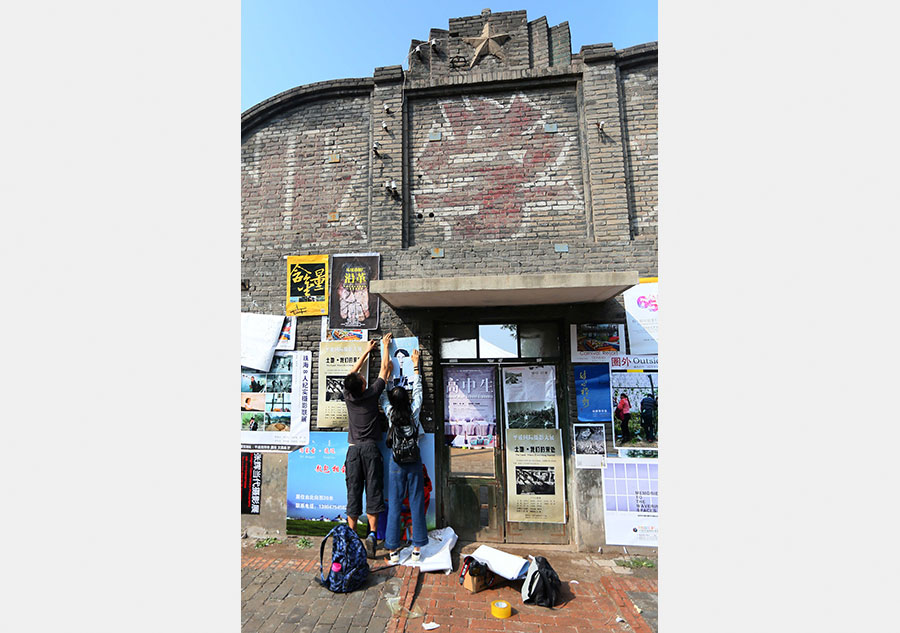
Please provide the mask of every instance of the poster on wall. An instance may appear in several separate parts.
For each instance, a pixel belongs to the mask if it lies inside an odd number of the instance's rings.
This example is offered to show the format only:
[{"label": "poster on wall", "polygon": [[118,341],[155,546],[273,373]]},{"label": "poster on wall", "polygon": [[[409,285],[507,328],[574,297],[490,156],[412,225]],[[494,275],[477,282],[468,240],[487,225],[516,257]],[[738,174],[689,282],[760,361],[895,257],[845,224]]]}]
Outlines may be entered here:
[{"label": "poster on wall", "polygon": [[284,321],[280,335],[275,349],[278,350],[291,351],[295,349],[295,338],[297,317],[284,317]]},{"label": "poster on wall", "polygon": [[278,342],[283,323],[284,317],[280,315],[270,315],[241,312],[241,365],[251,369],[265,372],[270,367]]},{"label": "poster on wall", "polygon": [[241,367],[241,448],[245,451],[276,452],[290,452],[308,443],[310,420],[311,367],[312,363],[311,353],[307,351],[294,352],[276,352],[268,372],[261,372],[245,367]]},{"label": "poster on wall", "polygon": [[[349,421],[343,393],[343,380],[369,346],[367,341],[326,341],[320,343],[319,358],[318,404],[317,427],[324,428],[346,427]],[[362,375],[368,378],[368,357],[359,371]]]},{"label": "poster on wall", "polygon": [[311,255],[307,256],[287,256],[287,293],[286,316],[316,316],[328,314],[328,255]]},{"label": "poster on wall", "polygon": [[629,354],[634,355],[658,354],[658,282],[653,282],[639,283],[623,293],[624,307],[625,305],[629,345]]},{"label": "poster on wall", "polygon": [[404,337],[402,338],[392,338],[389,344],[388,350],[391,360],[391,375],[389,379],[388,388],[397,386],[401,386],[407,389],[413,388],[410,382],[415,370],[411,357],[413,351],[419,349],[418,337]]},{"label": "poster on wall", "polygon": [[[347,432],[316,431],[311,433],[309,445],[291,453],[288,458],[286,494],[287,498],[287,518],[315,521],[345,522],[347,501],[345,464],[348,447]],[[434,433],[427,433],[420,441],[420,452],[425,470],[433,487],[428,493],[429,501],[426,508],[426,523],[429,530],[436,528],[434,444]],[[384,488],[388,489],[390,453],[382,441],[378,443],[384,462]],[[386,512],[379,517],[379,523],[386,523]],[[401,517],[405,520],[408,513],[401,512]]]},{"label": "poster on wall", "polygon": [[558,428],[555,366],[532,366],[530,367],[514,367],[502,369],[505,411],[507,428],[512,429]]},{"label": "poster on wall", "polygon": [[496,444],[496,427],[495,368],[480,366],[450,365],[443,368],[444,398],[444,431],[446,443],[451,446],[476,449],[493,448]]},{"label": "poster on wall", "polygon": [[507,520],[513,522],[550,523],[565,523],[565,505],[563,460],[560,429],[550,429],[510,428],[507,432],[506,460],[507,464]]},{"label": "poster on wall", "polygon": [[610,389],[613,412],[614,447],[618,449],[658,450],[658,355],[649,356],[615,356],[610,359]]},{"label": "poster on wall", "polygon": [[576,362],[607,362],[610,356],[624,354],[625,334],[625,326],[620,324],[588,324],[571,324],[570,329],[571,351],[571,361]]},{"label": "poster on wall", "polygon": [[615,458],[609,458],[607,467],[603,472],[604,517],[607,544],[613,545],[658,547],[658,528],[659,518],[658,495],[658,460],[652,459],[635,460]]},{"label": "poster on wall", "polygon": [[363,341],[368,340],[368,330],[360,329],[333,329],[328,327],[328,316],[323,316],[321,327],[321,341]]},{"label": "poster on wall", "polygon": [[335,329],[377,329],[379,319],[380,297],[369,292],[370,281],[379,280],[380,262],[380,255],[376,253],[332,255],[332,276],[329,311],[329,327]]},{"label": "poster on wall", "polygon": [[575,382],[577,413],[577,420],[586,422],[597,421],[610,421],[612,417],[610,386],[610,367],[609,362],[599,364],[577,365],[573,367]]},{"label": "poster on wall", "polygon": [[241,514],[260,514],[260,505],[262,461],[262,453],[256,452],[241,452]]},{"label": "poster on wall", "polygon": [[607,467],[606,454],[606,436],[604,424],[573,424],[575,467],[579,469],[603,469]]}]

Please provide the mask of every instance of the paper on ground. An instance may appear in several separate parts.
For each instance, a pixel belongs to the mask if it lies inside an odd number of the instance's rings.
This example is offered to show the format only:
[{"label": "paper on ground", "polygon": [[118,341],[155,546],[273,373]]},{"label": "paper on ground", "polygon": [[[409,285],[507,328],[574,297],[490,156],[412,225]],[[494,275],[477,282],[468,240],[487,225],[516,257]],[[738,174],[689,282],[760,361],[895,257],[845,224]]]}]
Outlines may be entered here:
[{"label": "paper on ground", "polygon": [[281,333],[284,320],[284,316],[276,315],[267,315],[241,312],[241,366],[266,372],[270,369],[276,346]]},{"label": "paper on ground", "polygon": [[435,622],[431,622],[425,623],[423,621],[422,625],[423,629],[428,630],[432,630],[439,627],[440,626],[439,624]]},{"label": "paper on ground", "polygon": [[413,550],[412,546],[403,549],[400,553],[401,564],[408,566],[417,567],[424,572],[446,570],[452,570],[451,552],[456,543],[458,538],[451,526],[446,528],[433,530],[428,534],[428,544],[421,548],[421,558],[419,563],[412,562],[410,558]]},{"label": "paper on ground", "polygon": [[514,580],[524,578],[527,570],[528,562],[526,559],[495,549],[485,545],[481,545],[470,555],[480,562],[484,563],[495,573],[510,580]]}]

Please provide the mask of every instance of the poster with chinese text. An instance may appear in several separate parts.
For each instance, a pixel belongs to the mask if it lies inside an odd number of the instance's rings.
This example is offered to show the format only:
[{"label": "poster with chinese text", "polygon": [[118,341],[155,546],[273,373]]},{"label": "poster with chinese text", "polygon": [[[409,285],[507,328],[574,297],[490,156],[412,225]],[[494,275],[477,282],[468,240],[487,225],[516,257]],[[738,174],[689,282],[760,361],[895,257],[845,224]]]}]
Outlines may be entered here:
[{"label": "poster with chinese text", "polygon": [[275,350],[293,351],[295,348],[295,339],[297,317],[285,317],[283,326]]},{"label": "poster with chinese text", "polygon": [[640,283],[623,293],[624,306],[626,311],[626,317],[629,345],[629,354],[634,355],[658,354],[658,313],[659,309],[658,296],[658,282]]},{"label": "poster with chinese text", "polygon": [[415,370],[411,357],[413,351],[419,349],[418,337],[404,337],[402,338],[392,338],[389,344],[388,350],[391,360],[391,374],[387,387],[401,386],[408,390],[413,388],[410,382]]},{"label": "poster with chinese text", "polygon": [[262,453],[256,452],[252,453],[246,452],[241,452],[241,514],[260,514],[260,508]]},{"label": "poster with chinese text", "polygon": [[574,445],[575,467],[579,469],[601,469],[606,468],[606,436],[604,424],[575,424],[573,429]]},{"label": "poster with chinese text", "polygon": [[576,362],[607,362],[610,356],[624,353],[625,337],[625,326],[620,324],[589,324],[571,324],[570,328],[571,350],[571,361]]},{"label": "poster with chinese text", "polygon": [[506,431],[507,491],[507,520],[513,522],[550,523],[565,523],[564,471],[561,438],[561,431],[555,428],[547,429],[521,429],[511,428]]},{"label": "poster with chinese text", "polygon": [[659,506],[658,501],[658,460],[652,459],[633,460],[616,458],[609,458],[603,474],[604,517],[607,544],[613,545],[658,547]]},{"label": "poster with chinese text", "polygon": [[321,327],[321,341],[364,341],[368,340],[368,330],[360,329],[334,329],[328,328],[328,316],[323,316]]},{"label": "poster with chinese text", "polygon": [[241,448],[245,451],[274,452],[290,452],[308,442],[310,424],[311,362],[311,353],[307,351],[295,352],[276,352],[268,372],[261,372],[245,367],[241,367]]},{"label": "poster with chinese text", "polygon": [[609,362],[595,364],[574,366],[575,389],[577,408],[577,420],[586,422],[601,421],[610,421],[612,417],[610,386],[610,369]]},{"label": "poster with chinese text", "polygon": [[332,256],[332,275],[329,312],[329,327],[333,329],[377,329],[379,319],[380,297],[369,292],[370,281],[379,279],[380,255],[375,252],[365,254],[342,254]]},{"label": "poster with chinese text", "polygon": [[514,367],[502,369],[505,413],[507,429],[558,428],[555,366],[532,366],[530,367]]},{"label": "poster with chinese text", "polygon": [[288,460],[286,492],[287,496],[287,518],[308,520],[341,522],[346,520],[347,493],[346,488],[345,465],[348,448],[347,432],[311,432],[309,444],[289,454]]},{"label": "poster with chinese text", "polygon": [[444,367],[443,375],[444,389],[444,432],[447,443],[452,446],[464,448],[493,448],[496,444],[496,429],[495,368],[479,366],[451,365]]},{"label": "poster with chinese text", "polygon": [[[317,428],[347,427],[349,421],[343,393],[343,380],[356,363],[359,358],[368,348],[369,343],[365,341],[326,341],[320,343],[319,356],[318,399]],[[368,357],[359,370],[369,383],[368,365]]]},{"label": "poster with chinese text", "polygon": [[328,314],[328,255],[311,255],[307,256],[287,256],[287,293],[286,316],[319,316]]},{"label": "poster with chinese text", "polygon": [[613,445],[618,449],[658,450],[658,355],[646,356],[615,356],[610,358],[610,390],[614,421],[613,428]]}]

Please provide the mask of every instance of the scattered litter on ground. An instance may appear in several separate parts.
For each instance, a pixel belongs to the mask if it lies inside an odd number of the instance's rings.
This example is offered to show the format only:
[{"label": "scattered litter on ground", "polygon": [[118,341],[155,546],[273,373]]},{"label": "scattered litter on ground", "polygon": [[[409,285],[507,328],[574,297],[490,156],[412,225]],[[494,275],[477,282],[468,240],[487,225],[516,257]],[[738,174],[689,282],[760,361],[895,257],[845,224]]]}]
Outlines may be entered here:
[{"label": "scattered litter on ground", "polygon": [[424,616],[424,614],[417,604],[411,611],[400,604],[400,599],[399,595],[393,595],[391,596],[385,596],[385,600],[391,612],[392,616],[395,616],[402,612],[406,614],[408,618],[412,619]]},{"label": "scattered litter on ground", "polygon": [[423,622],[422,625],[423,629],[428,630],[432,630],[439,627],[440,626],[438,623],[434,622],[429,622],[427,623]]},{"label": "scattered litter on ground", "polygon": [[572,580],[568,582],[570,582],[570,584],[576,584],[576,585],[580,583],[576,580]]},{"label": "scattered litter on ground", "polygon": [[621,616],[617,616],[616,618],[616,622],[619,623],[627,623],[627,621],[623,618]]},{"label": "scattered litter on ground", "polygon": [[307,549],[312,547],[313,545],[312,541],[306,537],[300,537],[295,545],[300,549]]},{"label": "scattered litter on ground", "polygon": [[642,609],[636,605],[634,605],[634,607],[638,614],[642,613]]}]

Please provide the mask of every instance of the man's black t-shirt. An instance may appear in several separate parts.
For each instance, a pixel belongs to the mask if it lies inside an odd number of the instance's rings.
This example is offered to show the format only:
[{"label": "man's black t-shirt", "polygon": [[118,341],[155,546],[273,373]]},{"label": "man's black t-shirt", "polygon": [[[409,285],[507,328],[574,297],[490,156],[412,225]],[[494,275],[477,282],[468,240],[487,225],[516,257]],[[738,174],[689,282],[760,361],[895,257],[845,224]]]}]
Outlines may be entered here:
[{"label": "man's black t-shirt", "polygon": [[367,440],[378,441],[381,437],[381,431],[379,421],[378,399],[385,388],[385,381],[379,377],[358,397],[352,396],[348,391],[344,390],[344,398],[348,410],[349,422],[348,441],[352,444]]}]

